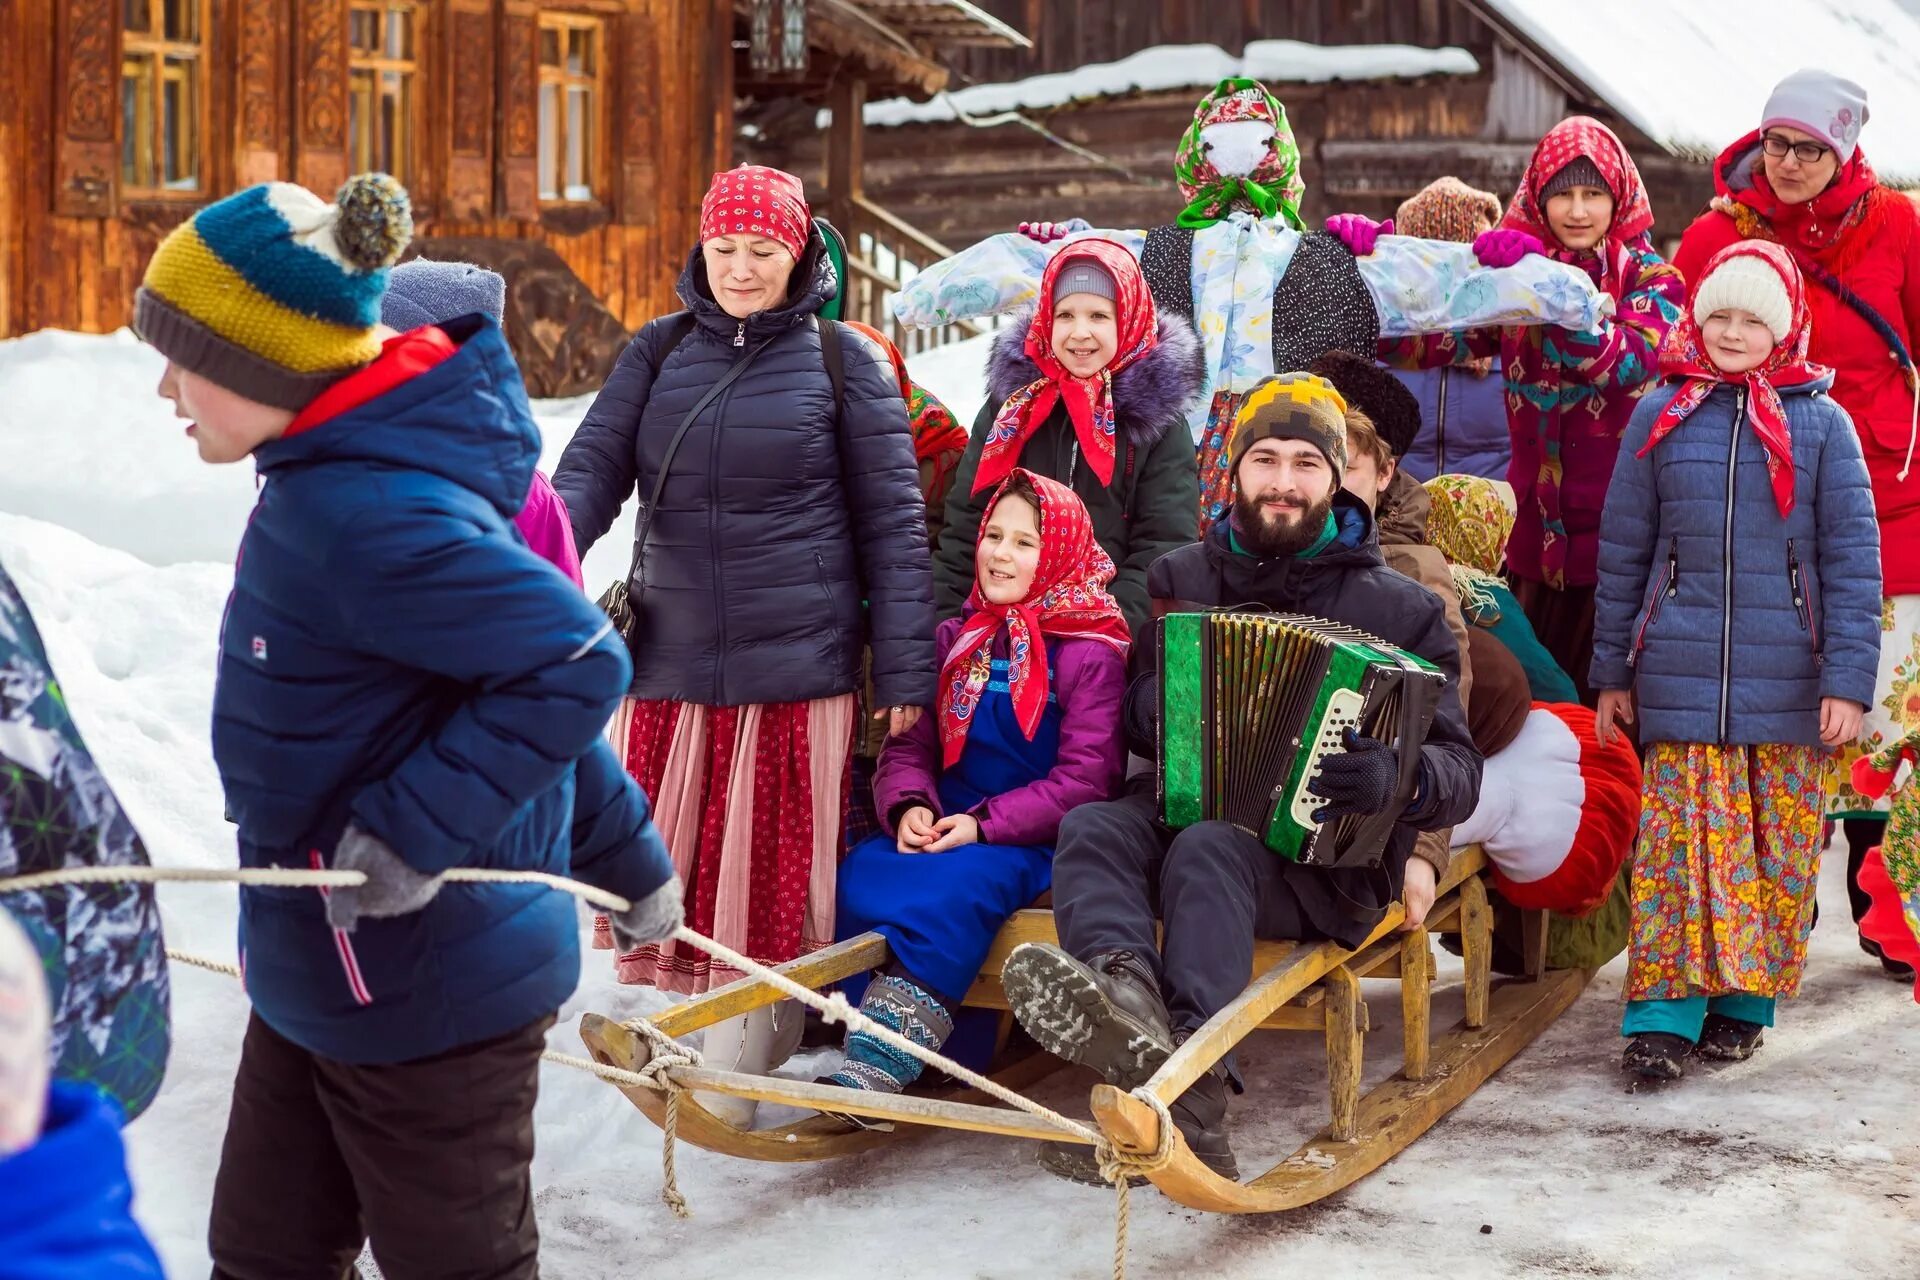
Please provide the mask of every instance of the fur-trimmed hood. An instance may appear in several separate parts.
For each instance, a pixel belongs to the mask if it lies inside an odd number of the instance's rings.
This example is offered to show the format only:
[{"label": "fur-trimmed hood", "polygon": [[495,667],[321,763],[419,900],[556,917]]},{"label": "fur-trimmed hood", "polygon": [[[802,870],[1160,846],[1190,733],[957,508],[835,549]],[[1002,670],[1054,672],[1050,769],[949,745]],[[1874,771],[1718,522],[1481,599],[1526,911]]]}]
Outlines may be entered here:
[{"label": "fur-trimmed hood", "polygon": [[[1157,321],[1157,343],[1149,352],[1112,378],[1117,428],[1124,438],[1143,450],[1152,446],[1176,424],[1184,428],[1187,411],[1205,386],[1205,349],[1191,325],[1180,317],[1160,314]],[[1001,329],[993,342],[987,362],[988,391],[994,405],[1003,404],[1014,392],[1044,376],[1023,348],[1035,309],[1031,304],[1012,314],[1010,323]]]}]

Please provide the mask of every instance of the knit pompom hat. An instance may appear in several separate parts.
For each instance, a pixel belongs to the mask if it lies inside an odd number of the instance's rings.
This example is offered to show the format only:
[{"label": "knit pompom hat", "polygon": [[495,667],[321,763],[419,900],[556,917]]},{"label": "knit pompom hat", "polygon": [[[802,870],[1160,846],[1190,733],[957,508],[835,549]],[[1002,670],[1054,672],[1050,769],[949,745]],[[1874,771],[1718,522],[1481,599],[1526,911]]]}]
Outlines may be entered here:
[{"label": "knit pompom hat", "polygon": [[1231,469],[1235,471],[1251,446],[1264,439],[1299,439],[1314,445],[1326,456],[1333,471],[1335,486],[1340,484],[1347,466],[1346,419],[1348,404],[1330,380],[1311,373],[1298,372],[1263,377],[1246,394],[1237,409],[1230,453]]},{"label": "knit pompom hat", "polygon": [[382,173],[351,177],[331,204],[294,183],[260,184],[203,208],[165,237],[149,264],[135,302],[134,331],[174,363],[249,399],[284,409],[300,410],[334,382],[373,361],[381,348],[375,334],[390,268],[412,238],[409,196],[396,180]]},{"label": "knit pompom hat", "polygon": [[1776,346],[1787,337],[1792,327],[1792,302],[1785,283],[1776,269],[1758,255],[1738,254],[1729,257],[1707,275],[1694,290],[1690,303],[1694,323],[1703,325],[1709,316],[1722,309],[1740,309],[1755,315],[1768,329]]},{"label": "knit pompom hat", "polygon": [[1500,200],[1495,194],[1469,186],[1457,178],[1445,175],[1399,205],[1395,215],[1395,228],[1400,234],[1418,238],[1469,243],[1481,232],[1498,225],[1503,212]]}]

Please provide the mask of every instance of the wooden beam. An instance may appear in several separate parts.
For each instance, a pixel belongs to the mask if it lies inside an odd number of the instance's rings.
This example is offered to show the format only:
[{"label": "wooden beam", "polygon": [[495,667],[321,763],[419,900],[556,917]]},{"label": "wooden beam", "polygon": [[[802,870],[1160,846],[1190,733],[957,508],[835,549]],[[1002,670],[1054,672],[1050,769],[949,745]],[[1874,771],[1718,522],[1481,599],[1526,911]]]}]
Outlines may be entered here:
[{"label": "wooden beam", "polygon": [[1429,935],[1422,930],[1405,935],[1402,945],[1400,963],[1404,1065],[1403,1074],[1406,1079],[1416,1081],[1425,1079],[1429,1070],[1432,957]]},{"label": "wooden beam", "polygon": [[858,204],[863,195],[862,178],[864,130],[863,112],[866,99],[866,82],[856,76],[844,75],[833,86],[831,100],[832,117],[828,142],[828,218],[849,242],[849,256],[858,256],[858,242],[854,227]]},{"label": "wooden beam", "polygon": [[[783,992],[758,978],[746,977],[664,1010],[650,1020],[662,1031],[674,1038],[788,998]],[[818,990],[886,963],[889,953],[885,937],[869,932],[776,967],[776,971],[809,990]]]},{"label": "wooden beam", "polygon": [[1326,1003],[1325,1037],[1331,1116],[1327,1133],[1337,1141],[1350,1141],[1356,1136],[1355,1117],[1359,1101],[1364,1048],[1362,1020],[1366,1006],[1361,999],[1358,978],[1346,968],[1335,968],[1325,977]]}]

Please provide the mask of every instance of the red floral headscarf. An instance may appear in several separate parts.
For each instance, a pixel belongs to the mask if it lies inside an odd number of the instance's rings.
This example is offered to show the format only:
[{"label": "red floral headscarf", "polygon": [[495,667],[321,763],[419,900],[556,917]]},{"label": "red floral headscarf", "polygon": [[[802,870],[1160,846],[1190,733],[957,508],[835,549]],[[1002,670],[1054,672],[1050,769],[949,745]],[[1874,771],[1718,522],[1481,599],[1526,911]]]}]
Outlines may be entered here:
[{"label": "red floral headscarf", "polygon": [[1718,368],[1705,353],[1701,330],[1688,307],[1668,332],[1659,355],[1661,375],[1685,380],[1680,390],[1658,416],[1638,456],[1645,456],[1703,403],[1718,384],[1739,382],[1746,387],[1748,418],[1765,449],[1769,476],[1780,515],[1789,515],[1795,504],[1795,480],[1789,422],[1776,388],[1801,385],[1832,374],[1830,369],[1807,361],[1811,324],[1802,275],[1789,253],[1777,243],[1749,239],[1724,248],[1709,261],[1701,282],[1735,256],[1759,257],[1780,274],[1791,303],[1791,326],[1764,363],[1742,374],[1729,375]]},{"label": "red floral headscarf", "polygon": [[1564,248],[1548,225],[1539,191],[1567,165],[1582,156],[1594,163],[1614,200],[1613,218],[1605,234],[1606,253],[1600,254],[1601,284],[1617,297],[1623,276],[1625,243],[1647,232],[1654,222],[1652,209],[1638,170],[1620,139],[1605,125],[1591,117],[1571,116],[1555,126],[1537,143],[1524,176],[1500,224],[1504,228],[1520,230],[1537,237],[1547,248],[1549,256],[1562,261],[1577,261],[1587,255]]},{"label": "red floral headscarf", "polygon": [[[1117,431],[1111,379],[1157,345],[1157,312],[1135,256],[1123,246],[1110,240],[1091,238],[1072,242],[1054,256],[1043,275],[1038,301],[1024,342],[1024,350],[1044,376],[1013,393],[1001,408],[984,442],[973,487],[976,494],[1002,481],[1017,465],[1026,440],[1046,419],[1058,401],[1064,400],[1083,455],[1103,485],[1110,484],[1115,468]],[[1088,379],[1073,377],[1056,358],[1051,344],[1056,283],[1064,265],[1079,259],[1093,259],[1112,277],[1116,285],[1117,355],[1106,368]]]},{"label": "red floral headscarf", "polygon": [[938,718],[944,766],[952,767],[962,755],[973,716],[990,677],[993,642],[1003,626],[1008,634],[1008,681],[1018,724],[1029,741],[1037,731],[1048,698],[1049,679],[1042,635],[1096,639],[1124,654],[1131,640],[1126,622],[1108,588],[1116,568],[1094,536],[1090,517],[1080,498],[1067,485],[1017,468],[1000,486],[981,517],[982,537],[994,510],[1017,476],[1025,479],[1037,494],[1041,548],[1034,579],[1026,599],[1013,604],[992,604],[982,597],[977,580],[967,602],[967,619],[942,664]]},{"label": "red floral headscarf", "polygon": [[811,216],[801,181],[792,174],[771,167],[744,165],[715,174],[702,203],[699,236],[701,242],[723,235],[758,235],[779,242],[797,258],[803,253],[811,233]]}]

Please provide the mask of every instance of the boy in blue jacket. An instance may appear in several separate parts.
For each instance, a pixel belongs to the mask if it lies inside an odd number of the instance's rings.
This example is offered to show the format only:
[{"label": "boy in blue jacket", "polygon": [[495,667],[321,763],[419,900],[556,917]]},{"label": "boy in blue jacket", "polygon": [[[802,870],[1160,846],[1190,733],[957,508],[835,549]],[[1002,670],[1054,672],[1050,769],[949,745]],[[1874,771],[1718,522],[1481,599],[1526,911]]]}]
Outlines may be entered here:
[{"label": "boy in blue jacket", "polygon": [[443,884],[442,873],[460,867],[554,872],[594,883],[636,904],[613,924],[631,947],[668,936],[680,921],[680,888],[640,795],[601,736],[629,677],[629,658],[604,616],[518,538],[512,524],[529,488],[540,438],[499,325],[477,315],[397,336],[377,325],[388,271],[412,233],[407,193],[383,174],[349,180],[331,204],[290,183],[259,185],[203,209],[161,243],[136,298],[135,329],[170,361],[160,386],[208,463],[255,462],[264,486],[242,544],[222,634],[212,742],[244,865],[364,871],[359,889],[242,889],[240,953],[254,1012],[245,1038],[209,1227],[215,1277],[338,1280],[366,1240],[389,1275],[532,1278],[538,1265],[529,1180],[539,1056],[558,1008],[577,985],[579,917],[571,897],[534,885]]}]

